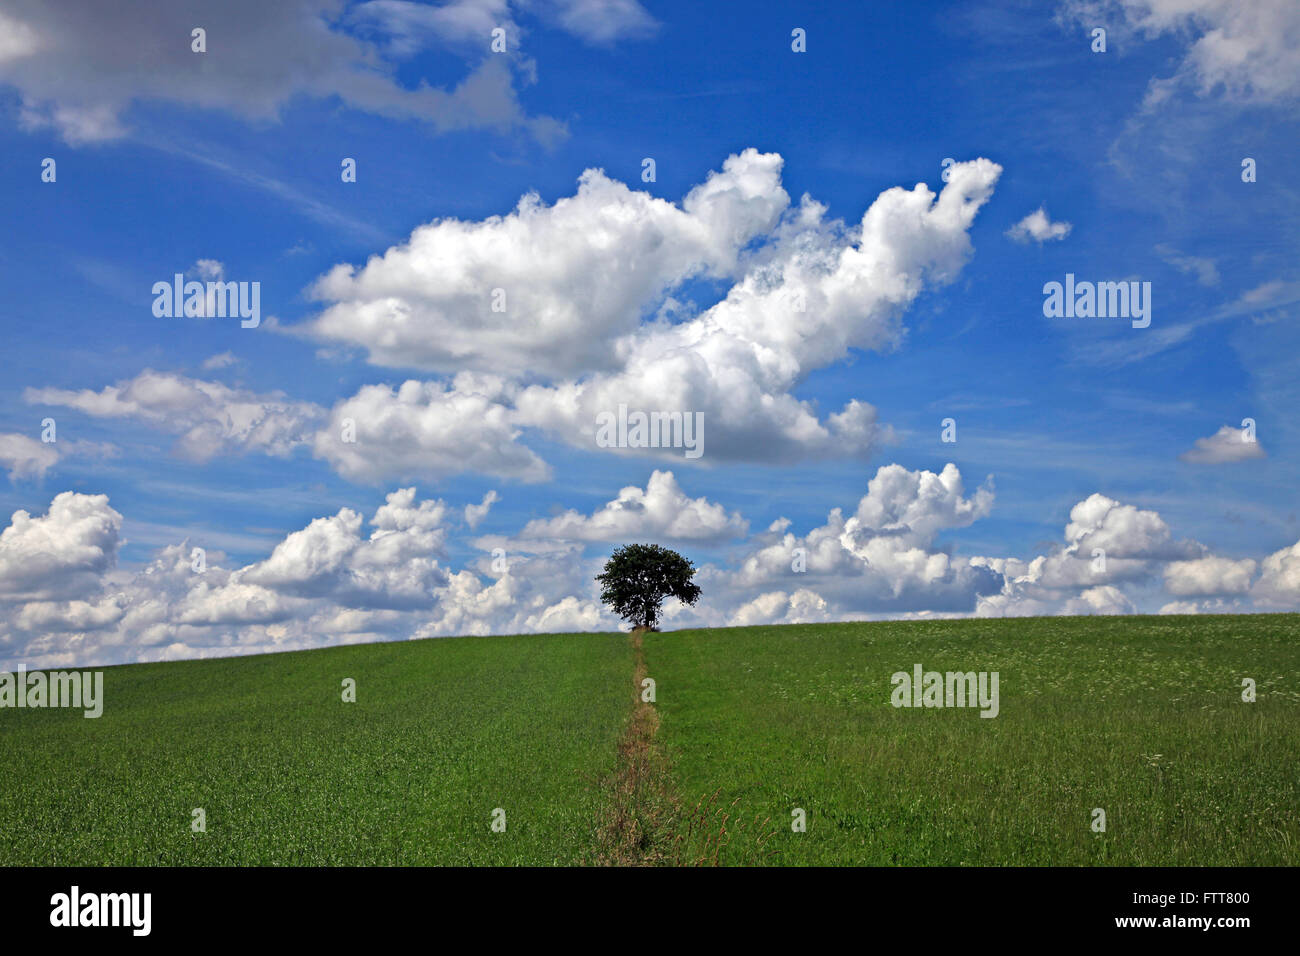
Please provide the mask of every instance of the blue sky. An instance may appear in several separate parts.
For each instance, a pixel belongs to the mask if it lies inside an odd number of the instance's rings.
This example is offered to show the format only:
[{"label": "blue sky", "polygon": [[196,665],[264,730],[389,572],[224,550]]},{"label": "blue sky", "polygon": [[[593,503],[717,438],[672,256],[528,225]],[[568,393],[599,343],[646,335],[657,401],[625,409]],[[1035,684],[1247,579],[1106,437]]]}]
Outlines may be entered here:
[{"label": "blue sky", "polygon": [[[229,653],[421,634],[613,626],[593,602],[588,570],[624,538],[665,540],[708,567],[714,591],[676,626],[935,613],[1049,613],[1287,609],[1300,601],[1296,366],[1300,194],[1290,180],[1300,89],[1300,16],[1284,2],[859,4],[605,2],[303,3],[266,14],[253,5],[142,4],[131,22],[85,4],[84,15],[55,18],[26,3],[1,2],[0,171],[8,238],[0,247],[6,373],[0,381],[0,521],[20,510],[49,524],[0,546],[0,660],[86,662]],[[756,265],[792,254],[781,241],[806,193],[842,224],[816,240],[832,253],[855,241],[865,211],[891,188],[944,190],[943,158],[1001,167],[951,251],[914,250],[935,236],[887,238],[918,286],[888,317],[827,316],[820,336],[857,322],[841,355],[805,361],[778,389],[824,425],[851,400],[875,407],[874,425],[768,455],[762,414],[752,418],[728,371],[698,385],[723,404],[701,408],[723,456],[597,449],[563,410],[562,389],[598,380],[670,296],[684,304],[661,322],[683,329],[726,298]],[[509,216],[526,193],[552,209],[589,169],[677,208],[676,214],[629,199],[589,288],[592,259],[499,236],[511,277],[547,271],[547,302],[582,326],[574,345],[545,356],[536,314],[511,313],[519,344],[496,368],[491,344],[430,262],[379,268],[344,301],[311,293],[337,265],[361,269],[428,222]],[[655,254],[637,217],[678,216],[690,191],[747,149],[777,155],[787,205],[766,217],[754,197],[736,217],[757,217],[739,241],[720,228],[695,265],[636,299],[619,327],[586,310],[605,293],[618,298]],[[345,508],[370,518],[395,490],[413,487],[446,515],[391,529],[434,563],[405,566],[423,599],[391,600],[357,584],[360,565],[318,563],[330,542],[291,536]],[[363,420],[360,459],[332,456],[316,438],[365,388],[409,381],[480,395],[501,418],[493,449],[476,458],[476,412],[413,448],[395,447],[394,418]],[[228,280],[260,282],[262,325],[244,330],[235,318],[156,318],[150,287],[204,260]],[[1043,283],[1077,278],[1151,282],[1152,321],[1044,318]],[[861,520],[842,554],[789,581],[746,570],[780,518],[802,547],[835,507]],[[657,470],[670,471],[696,524],[632,520],[605,530],[591,515]],[[180,545],[211,550],[215,576],[169,583],[166,612],[143,616],[142,573]],[[381,301],[396,287],[414,309],[412,364],[373,351],[389,330],[362,318],[362,300]],[[150,407],[107,414],[88,395],[127,387],[148,369],[182,385]],[[946,562],[933,592],[870,554],[887,539]],[[1034,557],[1081,560],[1108,541],[1123,570],[1043,579]],[[275,454],[228,424],[233,402],[286,438]],[[455,601],[502,582],[488,561],[500,542],[518,579],[474,611]],[[860,506],[876,470],[893,464],[912,478]],[[1040,206],[1063,238],[1006,235]],[[607,386],[643,398],[659,379],[635,366]],[[526,538],[520,530],[571,509],[588,521]],[[72,491],[81,526],[54,519],[53,499]],[[500,497],[472,528],[460,513],[492,490]],[[1070,538],[1071,509],[1098,494],[1112,504],[1092,509]],[[504,377],[503,391],[457,379],[460,372]],[[437,351],[442,338],[471,354],[463,368]],[[747,522],[745,534],[716,526],[717,509]],[[195,586],[230,613],[191,608]],[[57,421],[57,442],[37,450],[45,417]],[[1255,420],[1257,443],[1220,432]],[[962,487],[933,492],[949,461]],[[699,225],[675,223],[659,239],[673,244]],[[331,335],[315,324],[331,306],[343,309]],[[191,51],[190,27],[206,24],[206,52]],[[507,53],[492,53],[490,26],[506,29]],[[197,383],[218,383],[222,398],[195,400]],[[342,158],[357,160],[357,182],[340,181]],[[958,441],[940,441],[941,420],[952,417]],[[1091,50],[1095,26],[1107,29],[1106,52]],[[43,158],[56,160],[56,182],[41,182]],[[806,30],[806,53],[791,50],[792,29]],[[520,477],[529,453],[547,475]],[[1256,182],[1242,182],[1243,158],[1256,160]],[[517,389],[541,390],[526,415]],[[925,510],[948,495],[947,519]]]}]

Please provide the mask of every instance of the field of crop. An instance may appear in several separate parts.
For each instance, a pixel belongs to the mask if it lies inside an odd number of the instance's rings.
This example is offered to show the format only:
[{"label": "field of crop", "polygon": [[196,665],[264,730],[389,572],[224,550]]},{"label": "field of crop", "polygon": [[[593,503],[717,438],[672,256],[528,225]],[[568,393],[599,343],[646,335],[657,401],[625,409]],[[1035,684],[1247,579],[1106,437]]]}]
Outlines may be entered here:
[{"label": "field of crop", "polygon": [[[661,742],[667,748],[682,806],[695,818],[694,851],[725,864],[1026,865],[1251,865],[1300,863],[1300,616],[1076,618],[820,625],[665,633],[645,638],[648,673],[656,679]],[[890,706],[891,676],[920,662],[927,669],[1000,672],[1000,715],[987,720],[972,709],[915,709]],[[1243,677],[1257,681],[1257,702],[1242,702]],[[791,812],[805,809],[808,830],[792,833]],[[1091,830],[1093,808],[1106,810],[1106,833]],[[729,815],[726,839],[718,839],[722,815]]]},{"label": "field of crop", "polygon": [[[0,710],[0,865],[252,864],[561,864],[599,861],[746,864],[1061,864],[1236,865],[1300,863],[1300,615],[1086,618],[812,625],[649,633],[638,651],[625,634],[469,638],[355,646],[275,655],[105,669],[105,714],[95,721],[69,710]],[[999,672],[999,716],[985,720],[977,710],[891,707],[891,674],[924,670]],[[638,663],[656,683],[652,717],[636,720],[633,672]],[[357,703],[341,701],[342,679],[356,679]],[[191,832],[192,809],[205,810],[207,833]],[[1242,702],[1242,678],[1256,681],[1258,700]],[[1106,811],[1106,833],[1091,830],[1093,808]],[[506,810],[505,832],[490,828],[495,808]],[[795,807],[806,814],[806,832],[790,828]],[[632,838],[610,853],[611,832]]]},{"label": "field of crop", "polygon": [[[11,865],[116,865],[547,864],[577,862],[588,845],[601,794],[597,782],[613,768],[619,734],[630,697],[631,654],[624,636],[548,635],[437,640],[343,647],[307,652],[105,669],[104,716],[86,720],[80,711],[0,709],[0,863]],[[205,809],[207,833],[191,833],[192,809]],[[356,680],[357,703],[342,703],[342,679]],[[490,830],[495,808],[506,809],[506,832]]]}]

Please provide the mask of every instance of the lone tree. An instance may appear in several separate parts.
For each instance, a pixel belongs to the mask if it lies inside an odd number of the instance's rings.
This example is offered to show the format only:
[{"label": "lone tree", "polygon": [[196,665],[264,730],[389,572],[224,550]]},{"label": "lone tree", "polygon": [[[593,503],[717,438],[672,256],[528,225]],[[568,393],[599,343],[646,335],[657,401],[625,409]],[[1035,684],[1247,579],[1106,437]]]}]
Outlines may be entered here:
[{"label": "lone tree", "polygon": [[603,586],[601,598],[611,609],[636,627],[654,628],[659,616],[661,603],[665,597],[671,596],[689,605],[695,605],[702,591],[691,579],[696,570],[691,561],[674,551],[654,544],[634,544],[624,546],[615,551],[606,564],[603,573],[595,577]]}]

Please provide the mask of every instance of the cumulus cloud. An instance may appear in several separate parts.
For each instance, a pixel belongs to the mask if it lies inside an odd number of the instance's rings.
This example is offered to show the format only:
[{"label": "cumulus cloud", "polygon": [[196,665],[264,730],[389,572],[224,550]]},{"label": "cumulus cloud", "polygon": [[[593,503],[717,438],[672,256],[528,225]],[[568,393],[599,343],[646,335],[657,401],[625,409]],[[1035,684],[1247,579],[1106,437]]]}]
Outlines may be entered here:
[{"label": "cumulus cloud", "polygon": [[1271,608],[1296,609],[1300,604],[1300,541],[1293,546],[1282,549],[1266,557],[1262,563],[1260,577],[1251,590],[1252,598],[1264,606]]},{"label": "cumulus cloud", "polygon": [[1005,232],[1008,237],[1019,242],[1026,243],[1032,240],[1041,244],[1047,241],[1062,240],[1070,233],[1073,224],[1066,222],[1052,222],[1044,207],[1040,206],[1037,210],[1029,214]]},{"label": "cumulus cloud", "polygon": [[965,498],[960,471],[949,462],[939,474],[923,470],[911,471],[897,464],[881,467],[868,485],[868,493],[860,501],[853,517],[845,525],[850,536],[889,537],[915,543],[930,542],[941,529],[966,527],[990,511],[994,496],[990,486],[981,487],[969,498]]},{"label": "cumulus cloud", "polygon": [[1156,511],[1139,509],[1098,493],[1072,506],[1064,534],[1065,544],[1054,551],[1026,562],[1015,559],[977,559],[980,563],[1004,575],[1005,583],[998,593],[979,598],[975,612],[978,616],[1031,616],[1057,614],[1094,614],[1131,613],[1135,606],[1119,585],[1149,581],[1167,562],[1190,562],[1205,556],[1205,549],[1195,541],[1178,539]]},{"label": "cumulus cloud", "polygon": [[[598,447],[597,422],[623,405],[635,412],[691,415],[707,429],[703,461],[799,462],[806,459],[867,458],[895,439],[872,405],[854,398],[828,415],[794,393],[809,375],[864,350],[893,348],[905,335],[901,317],[925,287],[954,280],[972,253],[968,230],[999,178],[1001,167],[984,159],[956,164],[938,196],[923,184],[881,192],[856,226],[826,219],[825,208],[807,196],[792,210],[780,181],[781,157],[750,150],[730,157],[677,205],[628,188],[591,169],[583,175],[577,194],[548,207],[528,196],[511,215],[474,222],[439,219],[359,269],[340,265],[318,281],[315,292],[334,303],[295,330],[320,342],[363,346],[374,363],[457,372],[450,382],[419,380],[365,386],[330,409],[152,370],[102,390],[27,389],[27,401],[68,406],[99,417],[132,417],[182,434],[177,450],[193,459],[253,451],[283,456],[304,443],[348,480],[371,483],[473,471],[524,481],[546,480],[550,467],[525,444],[530,433],[594,452],[685,460],[682,448]],[[700,276],[733,281],[724,299],[694,316],[668,293]]]},{"label": "cumulus cloud", "polygon": [[1243,428],[1239,429],[1225,424],[1214,435],[1196,440],[1192,448],[1180,454],[1179,459],[1185,462],[1197,464],[1224,464],[1266,457],[1264,450],[1258,441]]},{"label": "cumulus cloud", "polygon": [[307,442],[322,416],[321,410],[312,404],[288,400],[280,393],[259,394],[216,383],[147,369],[134,378],[96,391],[87,389],[27,388],[22,395],[27,403],[68,407],[98,418],[134,418],[180,436],[175,447],[176,454],[201,463],[221,454],[262,453],[282,457]]},{"label": "cumulus cloud", "polygon": [[530,521],[518,535],[522,540],[537,539],[616,542],[644,537],[669,541],[715,541],[745,535],[749,524],[736,512],[729,513],[720,505],[702,497],[691,499],[682,491],[671,471],[656,471],[651,475],[644,490],[635,486],[623,487],[616,498],[588,516],[571,509],[559,517]]},{"label": "cumulus cloud", "polygon": [[534,193],[524,197],[512,213],[476,222],[442,218],[415,230],[409,241],[371,259],[365,266],[338,265],[314,284],[310,295],[331,305],[296,331],[318,341],[363,346],[374,364],[447,372],[469,369],[522,376],[563,377],[619,365],[614,340],[637,329],[648,306],[670,288],[698,275],[722,277],[735,268],[739,252],[749,241],[771,229],[790,200],[780,184],[781,157],[750,149],[725,161],[723,168],[687,194],[680,206],[629,187],[592,168],[582,174],[576,194],[546,207]]},{"label": "cumulus cloud", "polygon": [[0,534],[0,600],[41,600],[82,597],[96,587],[99,577],[116,563],[122,516],[110,507],[107,496],[62,492],[54,498],[46,515],[35,517],[25,510],[14,511],[8,526]]},{"label": "cumulus cloud", "polygon": [[1065,531],[1065,536],[1071,547],[1090,554],[1093,549],[1103,549],[1108,559],[1120,558],[1137,560],[1176,559],[1199,554],[1200,548],[1194,542],[1175,540],[1172,531],[1157,512],[1125,505],[1098,492],[1073,507]]},{"label": "cumulus cloud", "polygon": [[927,283],[951,281],[972,252],[967,230],[1000,174],[1000,167],[986,160],[954,165],[948,184],[937,198],[923,183],[910,190],[893,188],[880,195],[853,229],[824,220],[825,209],[807,197],[783,222],[768,245],[748,260],[745,274],[724,299],[695,318],[671,324],[653,323],[620,340],[615,350],[623,368],[591,375],[580,381],[526,387],[516,398],[520,419],[581,447],[592,447],[597,417],[619,407],[702,412],[710,430],[706,458],[721,460],[795,461],[809,457],[867,457],[892,438],[871,405],[855,399],[822,420],[810,403],[795,398],[791,391],[815,370],[846,359],[853,350],[885,349],[899,342],[903,333],[900,317]]},{"label": "cumulus cloud", "polygon": [[59,455],[53,444],[41,442],[19,433],[0,433],[0,467],[6,470],[11,480],[34,478],[41,478],[58,461]]},{"label": "cumulus cloud", "polygon": [[[0,667],[80,665],[264,652],[354,642],[454,635],[616,629],[620,623],[601,605],[594,579],[603,558],[586,556],[589,544],[672,532],[688,544],[746,533],[744,518],[702,498],[690,498],[669,472],[654,472],[645,488],[629,487],[589,515],[573,512],[528,524],[512,538],[474,540],[481,555],[459,569],[448,567],[449,533],[462,511],[407,487],[390,493],[369,518],[347,507],[286,535],[263,560],[238,568],[213,549],[198,572],[189,540],[164,547],[139,571],[115,570],[122,519],[103,495],[58,494],[43,517],[19,510],[0,535]],[[861,619],[1133,613],[1154,597],[1161,613],[1219,613],[1300,608],[1300,543],[1256,560],[1218,557],[1196,542],[1177,538],[1159,515],[1095,493],[1071,508],[1061,548],[1027,561],[1012,557],[956,557],[939,536],[976,522],[993,509],[991,484],[967,493],[955,464],[937,473],[891,465],[879,468],[853,510],[833,508],[823,524],[797,536],[784,517],[738,543],[732,561],[704,564],[697,575],[705,599],[693,608],[670,601],[663,611],[668,626],[736,626]],[[486,509],[496,497],[490,493],[465,509]],[[512,545],[505,553],[488,553],[502,541]]]},{"label": "cumulus cloud", "polygon": [[434,588],[446,584],[446,575],[437,558],[443,553],[447,507],[442,501],[415,502],[416,488],[407,488],[388,494],[386,504],[377,510],[371,522],[375,530],[367,537],[362,537],[362,515],[345,507],[332,517],[315,519],[306,529],[292,533],[276,547],[268,559],[239,572],[238,580],[300,597],[324,597],[353,608],[395,608],[430,607],[434,602]]},{"label": "cumulus cloud", "polygon": [[[485,128],[505,132],[521,128],[548,143],[563,132],[563,125],[548,117],[526,117],[515,92],[516,79],[526,83],[534,72],[531,62],[517,56],[519,32],[504,3],[458,0],[424,21],[431,36],[466,42],[455,49],[472,65],[454,87],[405,86],[395,76],[399,56],[427,43],[407,31],[400,42],[370,42],[353,29],[340,0],[297,0],[269,5],[258,0],[234,0],[216,5],[194,0],[154,0],[133,6],[131,15],[92,0],[69,0],[55,7],[32,0],[2,0],[0,10],[0,82],[16,87],[21,97],[21,121],[28,127],[52,126],[71,144],[110,140],[127,134],[127,109],[136,101],[158,101],[224,111],[253,120],[275,119],[293,97],[337,98],[349,107],[382,116],[426,122],[438,130]],[[567,4],[559,13],[561,22],[603,24],[611,39],[635,14],[636,4],[593,1],[596,17],[586,21]],[[389,1],[362,5],[382,27],[417,11],[417,5]],[[508,56],[490,54],[490,23],[509,27],[513,39]],[[200,24],[207,32],[206,53],[191,51],[191,31]]]},{"label": "cumulus cloud", "polygon": [[[764,609],[774,612],[767,623],[785,619],[792,613],[814,620],[817,613],[835,617],[928,610],[970,612],[978,595],[996,592],[1003,584],[1003,575],[989,568],[954,558],[934,542],[941,531],[965,527],[990,511],[994,492],[986,485],[967,498],[958,468],[950,463],[938,474],[924,470],[910,471],[898,465],[883,466],[870,481],[854,512],[846,518],[842,509],[834,508],[822,525],[799,537],[783,518],[746,544],[746,552],[735,569],[706,568],[701,576],[716,603],[744,605],[743,619],[757,624]],[[788,603],[800,592],[805,592],[793,606]]]},{"label": "cumulus cloud", "polygon": [[[451,386],[410,380],[395,388],[384,385],[367,385],[329,410],[313,403],[290,400],[281,393],[258,393],[215,382],[147,369],[136,377],[96,391],[30,387],[23,392],[27,403],[67,407],[97,418],[128,418],[179,435],[174,452],[190,461],[205,462],[221,454],[262,454],[284,458],[303,447],[330,464],[344,479],[365,483],[476,472],[525,481],[541,481],[550,477],[550,467],[519,441],[522,429],[502,399],[507,394],[500,379],[467,373],[457,376]],[[0,465],[12,459],[17,475],[39,474],[55,460],[19,435],[9,441],[0,435]],[[93,451],[84,444],[64,450]]]},{"label": "cumulus cloud", "polygon": [[544,556],[511,554],[503,571],[495,569],[494,562],[484,560],[476,570],[466,569],[452,574],[448,585],[439,591],[437,606],[414,633],[415,638],[462,634],[523,633],[546,631],[618,630],[619,622],[600,604],[594,579],[601,563],[582,559],[580,548],[569,548]]},{"label": "cumulus cloud", "polygon": [[519,442],[521,430],[509,408],[501,402],[503,383],[489,376],[458,375],[450,388],[431,382],[408,380],[395,389],[385,385],[364,386],[354,396],[337,404],[330,413],[328,423],[312,438],[314,455],[329,462],[346,479],[373,483],[389,478],[405,479],[430,474],[437,476],[472,471],[529,482],[548,480],[552,470],[538,455]]},{"label": "cumulus cloud", "polygon": [[1068,599],[1063,606],[1060,613],[1068,616],[1093,615],[1114,615],[1134,613],[1136,609],[1130,599],[1116,587],[1109,585],[1103,585],[1083,590],[1078,596]]},{"label": "cumulus cloud", "polygon": [[1163,570],[1165,588],[1170,594],[1182,597],[1236,594],[1245,594],[1249,589],[1257,564],[1253,559],[1234,560],[1211,555],[1193,560],[1170,562]]},{"label": "cumulus cloud", "polygon": [[826,600],[813,591],[803,588],[789,594],[784,591],[768,592],[743,605],[733,613],[728,621],[729,626],[742,627],[760,625],[814,623],[832,620]]},{"label": "cumulus cloud", "polygon": [[447,529],[453,510],[442,500],[419,499],[414,487],[391,492],[368,520],[348,507],[287,535],[264,561],[232,568],[223,553],[209,549],[198,571],[190,540],[163,547],[149,564],[135,572],[114,571],[122,518],[103,497],[60,493],[41,518],[20,510],[0,536],[0,667],[79,665],[259,653],[344,643],[453,635],[617,628],[617,621],[599,604],[594,583],[597,563],[583,559],[579,548],[567,547],[545,557],[514,555],[502,566],[487,558],[457,572],[444,567]]}]

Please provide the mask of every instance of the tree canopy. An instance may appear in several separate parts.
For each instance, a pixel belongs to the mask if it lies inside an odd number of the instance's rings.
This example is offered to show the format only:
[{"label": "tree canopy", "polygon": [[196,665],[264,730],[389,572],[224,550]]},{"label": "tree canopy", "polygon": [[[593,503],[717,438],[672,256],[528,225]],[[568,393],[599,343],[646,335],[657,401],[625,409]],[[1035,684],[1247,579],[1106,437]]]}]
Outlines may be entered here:
[{"label": "tree canopy", "polygon": [[606,563],[603,572],[595,577],[603,585],[601,599],[616,613],[635,626],[654,628],[658,620],[663,599],[670,596],[693,606],[700,596],[700,588],[691,581],[696,569],[690,560],[675,551],[653,544],[632,544],[618,548]]}]

